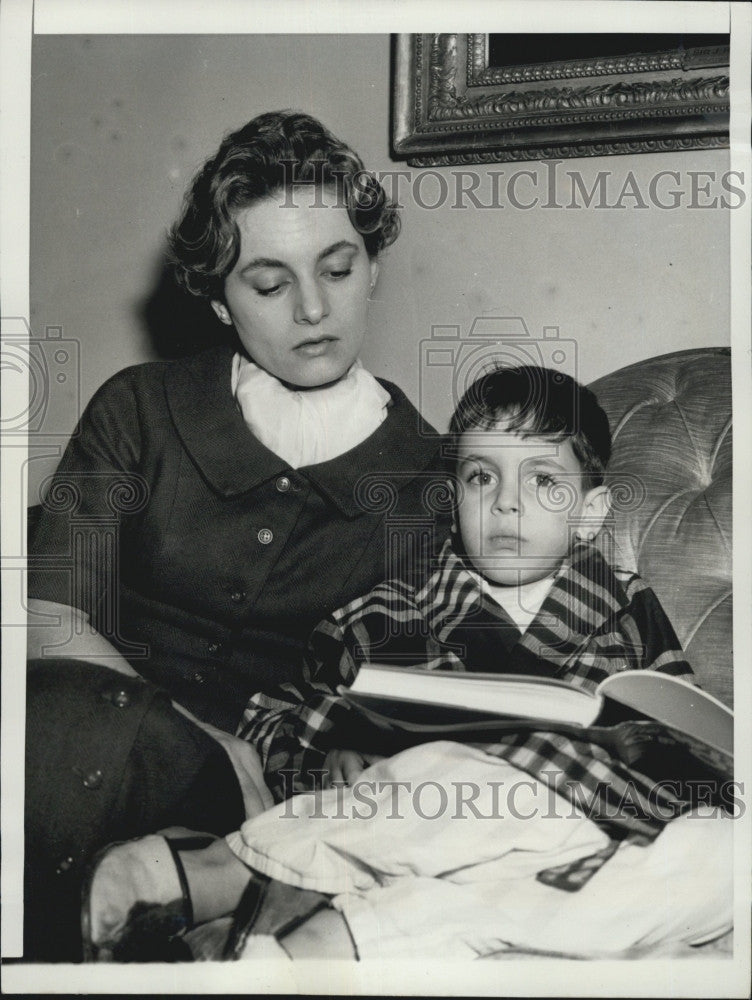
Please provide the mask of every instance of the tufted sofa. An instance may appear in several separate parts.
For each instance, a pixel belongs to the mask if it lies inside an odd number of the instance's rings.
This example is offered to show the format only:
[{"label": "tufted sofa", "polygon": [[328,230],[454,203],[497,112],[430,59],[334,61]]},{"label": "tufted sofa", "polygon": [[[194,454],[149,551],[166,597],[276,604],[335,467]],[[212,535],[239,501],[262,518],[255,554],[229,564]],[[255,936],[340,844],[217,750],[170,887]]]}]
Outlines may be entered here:
[{"label": "tufted sofa", "polygon": [[614,442],[609,472],[616,504],[606,536],[624,568],[636,569],[656,591],[687,653],[687,657],[704,688],[733,708],[732,646],[732,523],[731,484],[732,462],[730,349],[709,348],[676,352],[634,364],[607,375],[590,385],[610,418]]}]

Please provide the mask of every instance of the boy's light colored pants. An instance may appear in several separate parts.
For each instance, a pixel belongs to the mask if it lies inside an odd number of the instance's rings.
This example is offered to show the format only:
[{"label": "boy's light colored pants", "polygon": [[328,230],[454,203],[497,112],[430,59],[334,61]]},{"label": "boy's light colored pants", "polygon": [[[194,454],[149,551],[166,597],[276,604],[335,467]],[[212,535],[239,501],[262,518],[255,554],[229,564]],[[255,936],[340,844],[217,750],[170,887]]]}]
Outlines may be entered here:
[{"label": "boy's light colored pants", "polygon": [[252,819],[226,841],[247,865],[283,882],[332,894],[332,905],[344,915],[361,959],[424,955],[446,958],[479,957],[507,948],[537,950],[574,956],[615,957],[666,943],[689,944],[721,935],[732,924],[733,878],[732,820],[707,808],[673,820],[648,848],[623,843],[612,858],[577,892],[567,892],[536,881],[536,872],[595,854],[609,843],[606,833],[552,791],[509,764],[472,747],[444,742],[419,746],[370,767],[352,788],[300,795]]}]

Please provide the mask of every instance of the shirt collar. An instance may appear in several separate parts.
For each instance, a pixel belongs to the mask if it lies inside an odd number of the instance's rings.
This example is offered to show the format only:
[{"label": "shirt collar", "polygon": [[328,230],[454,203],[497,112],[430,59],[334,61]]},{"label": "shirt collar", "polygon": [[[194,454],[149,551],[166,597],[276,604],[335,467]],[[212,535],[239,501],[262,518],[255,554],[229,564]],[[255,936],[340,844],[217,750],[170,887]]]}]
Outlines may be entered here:
[{"label": "shirt collar", "polygon": [[[180,439],[204,478],[215,491],[227,497],[248,492],[269,479],[289,470],[284,461],[260,443],[249,431],[230,389],[233,346],[224,345],[178,361],[168,366],[165,383],[168,406]],[[380,498],[400,489],[427,470],[438,473],[439,436],[425,433],[426,425],[402,391],[389,382],[379,380],[391,395],[392,401],[387,417],[372,435],[355,449],[327,462],[298,469],[296,473],[305,477],[348,517],[352,518],[379,509]],[[387,492],[378,494],[380,482]],[[352,460],[357,449],[357,461]]]},{"label": "shirt collar", "polygon": [[[520,641],[534,649],[541,643],[539,633],[542,628],[550,640],[553,631],[563,647],[579,647],[582,639],[597,630],[620,609],[628,604],[627,596],[611,567],[593,543],[577,542],[557,573],[553,583],[538,612]],[[452,542],[448,538],[438,558],[436,569],[427,580],[420,596],[426,607],[434,609],[431,616],[434,626],[449,626],[464,619],[472,606],[481,606],[501,620],[512,621],[506,611],[483,592],[462,557],[453,550]]]}]

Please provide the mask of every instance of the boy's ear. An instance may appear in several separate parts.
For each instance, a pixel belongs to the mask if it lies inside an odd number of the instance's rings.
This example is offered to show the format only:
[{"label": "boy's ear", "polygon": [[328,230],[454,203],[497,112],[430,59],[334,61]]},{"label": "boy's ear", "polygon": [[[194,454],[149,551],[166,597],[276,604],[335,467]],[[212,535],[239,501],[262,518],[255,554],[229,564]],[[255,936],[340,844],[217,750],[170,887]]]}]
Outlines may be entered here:
[{"label": "boy's ear", "polygon": [[446,476],[445,482],[452,501],[452,510],[456,513],[458,498],[458,492],[456,478],[452,475]]},{"label": "boy's ear", "polygon": [[611,508],[609,487],[605,485],[601,485],[586,492],[583,502],[582,511],[583,528],[586,535],[594,539]]},{"label": "boy's ear", "polygon": [[451,505],[450,509],[451,517],[451,530],[454,535],[458,532],[458,512],[460,495],[457,481],[455,476],[450,475],[446,477],[445,481],[451,500]]}]

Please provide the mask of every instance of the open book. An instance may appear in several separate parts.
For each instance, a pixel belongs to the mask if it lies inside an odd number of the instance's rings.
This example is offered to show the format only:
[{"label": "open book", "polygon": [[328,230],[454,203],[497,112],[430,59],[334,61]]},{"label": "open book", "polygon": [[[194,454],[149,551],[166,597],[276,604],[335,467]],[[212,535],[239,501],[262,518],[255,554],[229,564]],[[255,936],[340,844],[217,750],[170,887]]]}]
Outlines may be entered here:
[{"label": "open book", "polygon": [[362,723],[362,739],[372,748],[391,749],[433,739],[488,741],[505,732],[526,729],[561,732],[603,744],[631,764],[649,751],[670,758],[672,750],[688,753],[713,773],[731,776],[733,768],[733,713],[720,701],[686,681],[655,671],[623,671],[605,679],[594,694],[560,680],[537,676],[444,671],[363,664],[351,688],[340,687],[339,692]]}]

